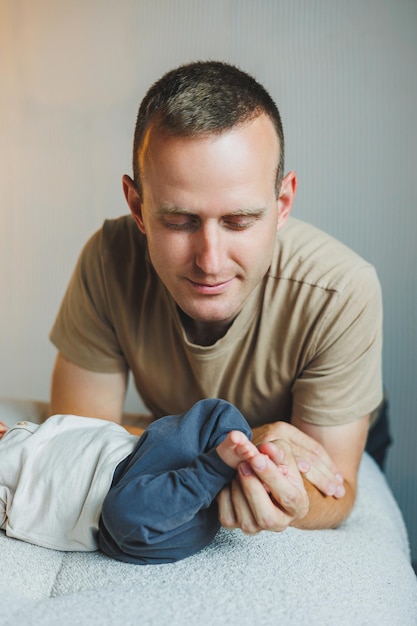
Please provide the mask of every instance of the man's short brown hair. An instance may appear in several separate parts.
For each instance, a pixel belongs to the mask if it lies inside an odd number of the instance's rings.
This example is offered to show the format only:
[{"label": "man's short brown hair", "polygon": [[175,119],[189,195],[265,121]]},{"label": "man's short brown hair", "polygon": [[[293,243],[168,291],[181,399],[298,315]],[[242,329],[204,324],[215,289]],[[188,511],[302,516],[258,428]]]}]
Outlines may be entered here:
[{"label": "man's short brown hair", "polygon": [[234,66],[226,63],[215,61],[200,61],[181,66],[168,72],[151,87],[145,96],[139,108],[135,130],[133,152],[133,176],[140,196],[141,188],[139,161],[139,154],[145,134],[151,123],[155,123],[161,130],[173,136],[194,137],[206,134],[217,134],[249,121],[264,113],[268,115],[273,123],[277,133],[280,149],[280,157],[277,165],[276,190],[278,196],[284,172],[284,137],[280,114],[276,105],[264,87],[251,76]]}]

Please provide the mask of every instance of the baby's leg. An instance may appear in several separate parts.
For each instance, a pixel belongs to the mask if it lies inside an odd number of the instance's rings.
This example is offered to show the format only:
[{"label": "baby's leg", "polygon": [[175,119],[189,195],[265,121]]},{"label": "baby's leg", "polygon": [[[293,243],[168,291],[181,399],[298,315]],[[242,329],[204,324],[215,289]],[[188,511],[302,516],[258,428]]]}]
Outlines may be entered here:
[{"label": "baby's leg", "polygon": [[224,463],[235,469],[237,468],[242,461],[251,461],[256,455],[263,456],[252,442],[247,438],[245,434],[239,431],[231,431],[221,443],[217,446],[216,451]]}]

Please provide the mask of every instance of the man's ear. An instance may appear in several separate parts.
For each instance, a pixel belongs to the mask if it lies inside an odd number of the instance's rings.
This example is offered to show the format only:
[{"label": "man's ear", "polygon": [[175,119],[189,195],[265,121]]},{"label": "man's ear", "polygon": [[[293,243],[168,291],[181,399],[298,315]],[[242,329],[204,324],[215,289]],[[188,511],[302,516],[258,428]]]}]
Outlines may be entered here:
[{"label": "man's ear", "polygon": [[281,185],[279,195],[277,200],[278,204],[278,215],[277,230],[280,230],[285,224],[291,212],[296,193],[297,183],[296,172],[291,171],[284,176]]},{"label": "man's ear", "polygon": [[142,202],[135,184],[129,175],[124,175],[122,179],[123,190],[126,200],[131,212],[134,219],[140,231],[145,234],[145,229],[142,214]]}]

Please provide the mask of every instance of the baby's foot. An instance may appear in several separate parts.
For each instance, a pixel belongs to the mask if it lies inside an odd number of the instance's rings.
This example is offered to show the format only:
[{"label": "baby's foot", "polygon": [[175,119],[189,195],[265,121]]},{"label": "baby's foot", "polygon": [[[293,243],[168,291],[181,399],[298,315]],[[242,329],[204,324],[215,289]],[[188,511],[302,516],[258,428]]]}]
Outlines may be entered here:
[{"label": "baby's foot", "polygon": [[245,434],[240,431],[231,431],[221,443],[216,448],[218,454],[223,461],[232,468],[237,469],[238,465],[243,461],[250,461],[256,456],[263,456],[252,442],[247,438]]}]

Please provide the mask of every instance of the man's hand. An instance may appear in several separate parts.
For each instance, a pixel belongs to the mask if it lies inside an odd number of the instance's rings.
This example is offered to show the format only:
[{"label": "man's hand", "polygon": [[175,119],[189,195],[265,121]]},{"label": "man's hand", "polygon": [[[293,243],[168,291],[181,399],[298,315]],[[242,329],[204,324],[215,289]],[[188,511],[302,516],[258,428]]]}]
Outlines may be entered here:
[{"label": "man's hand", "polygon": [[273,443],[266,443],[259,447],[264,456],[255,458],[252,462],[245,462],[240,464],[236,478],[226,487],[218,495],[219,517],[220,523],[226,528],[240,528],[247,533],[256,533],[262,530],[282,531],[296,520],[300,520],[308,513],[309,501],[305,487],[290,445],[284,441],[277,441]]},{"label": "man's hand", "polygon": [[[263,530],[283,531],[289,525],[308,529],[335,528],[347,517],[355,501],[358,468],[365,445],[369,422],[369,415],[347,424],[321,427],[308,424],[297,418],[293,419],[294,424],[277,423],[254,430],[254,440],[261,452],[269,457],[269,462],[262,468],[242,464],[235,480],[218,495],[219,519],[223,526],[230,528],[240,528],[246,532],[253,533]],[[287,439],[276,439],[278,433]],[[269,436],[273,441],[264,442]],[[332,461],[332,457],[337,460],[337,465]]]},{"label": "man's hand", "polygon": [[263,443],[279,440],[287,441],[290,445],[299,470],[321,493],[328,496],[343,497],[345,493],[342,475],[325,449],[319,442],[287,422],[276,422],[253,429],[253,443],[258,446]]}]

